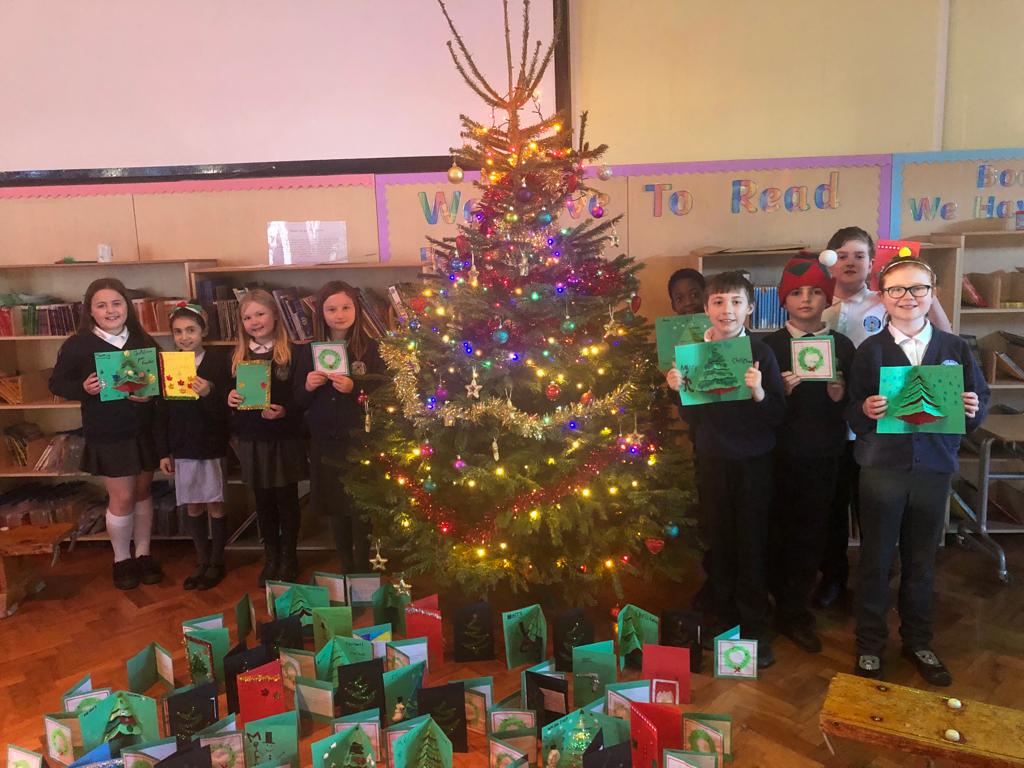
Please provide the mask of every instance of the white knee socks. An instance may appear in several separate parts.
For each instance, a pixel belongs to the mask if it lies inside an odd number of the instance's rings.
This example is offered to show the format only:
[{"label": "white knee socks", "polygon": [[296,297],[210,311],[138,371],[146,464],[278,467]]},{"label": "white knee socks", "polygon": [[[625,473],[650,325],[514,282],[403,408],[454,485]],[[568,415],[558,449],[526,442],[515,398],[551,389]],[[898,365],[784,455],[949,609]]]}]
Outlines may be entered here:
[{"label": "white knee socks", "polygon": [[108,509],[105,516],[106,528],[109,535],[114,552],[114,562],[120,562],[131,558],[131,551],[130,547],[133,531],[133,514],[121,516],[112,514]]},{"label": "white knee socks", "polygon": [[153,501],[151,496],[134,504],[134,527],[135,557],[150,555],[150,543],[153,520]]}]

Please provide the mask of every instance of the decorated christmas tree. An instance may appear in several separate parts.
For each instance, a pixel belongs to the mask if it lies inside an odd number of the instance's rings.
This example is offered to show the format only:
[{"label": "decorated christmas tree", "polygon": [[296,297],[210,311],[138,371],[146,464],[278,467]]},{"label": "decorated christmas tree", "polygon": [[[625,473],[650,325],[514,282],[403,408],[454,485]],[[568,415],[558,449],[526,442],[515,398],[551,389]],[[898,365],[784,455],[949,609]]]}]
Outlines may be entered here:
[{"label": "decorated christmas tree", "polygon": [[725,360],[717,348],[712,346],[706,365],[698,375],[696,386],[699,391],[711,394],[723,394],[739,387],[739,382],[728,366]]},{"label": "decorated christmas tree", "polygon": [[524,0],[522,43],[514,62],[507,2],[505,7],[506,82],[494,87],[480,70],[442,2],[438,0],[455,40],[447,43],[456,67],[496,118],[489,126],[462,115],[464,145],[454,149],[450,180],[462,181],[465,167],[481,171],[471,226],[461,226],[458,236],[430,241],[439,274],[422,284],[402,287],[405,319],[395,334],[383,340],[381,352],[395,381],[376,390],[368,401],[372,435],[358,460],[365,470],[346,484],[373,516],[375,532],[408,569],[482,594],[501,582],[516,588],[554,584],[572,601],[595,600],[595,584],[628,573],[646,576],[671,571],[675,558],[660,556],[669,519],[680,519],[692,495],[692,469],[686,453],[666,441],[663,432],[671,422],[648,325],[639,314],[637,265],[624,254],[605,256],[606,248],[619,246],[614,219],[605,219],[604,197],[587,187],[589,177],[610,178],[613,169],[592,167],[606,149],[584,141],[585,114],[574,145],[567,115],[539,116],[534,93],[552,59],[553,47],[529,44],[528,1]]},{"label": "decorated christmas tree", "polygon": [[346,712],[353,713],[365,710],[374,702],[376,695],[372,684],[363,677],[359,676],[348,683],[342,693],[342,698]]},{"label": "decorated christmas tree", "polygon": [[941,420],[945,417],[919,370],[915,370],[895,399],[893,415],[906,422],[919,425]]},{"label": "decorated christmas tree", "polygon": [[482,623],[479,614],[473,613],[466,625],[463,636],[464,648],[471,657],[483,659],[493,656],[493,636]]}]

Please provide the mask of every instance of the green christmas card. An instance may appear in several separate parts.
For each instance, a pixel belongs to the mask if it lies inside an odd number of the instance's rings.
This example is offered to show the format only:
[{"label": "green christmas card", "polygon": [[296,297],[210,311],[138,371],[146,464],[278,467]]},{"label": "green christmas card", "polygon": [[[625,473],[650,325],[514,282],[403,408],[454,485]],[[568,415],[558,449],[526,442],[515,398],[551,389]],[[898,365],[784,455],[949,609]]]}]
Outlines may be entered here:
[{"label": "green christmas card", "polygon": [[255,611],[254,606],[248,593],[244,593],[235,606],[234,611],[236,621],[237,637],[240,642],[248,637],[253,631],[256,624]]},{"label": "green christmas card", "polygon": [[740,639],[740,627],[736,626],[722,633],[714,638],[715,658],[715,677],[724,678],[757,679],[757,657],[758,645],[757,640]]},{"label": "green christmas card", "polygon": [[242,361],[236,365],[236,390],[242,398],[242,403],[238,406],[238,410],[262,410],[270,406],[271,386],[271,365],[269,361]]},{"label": "green christmas card", "polygon": [[351,726],[342,731],[315,742],[311,745],[313,768],[352,768],[366,766],[383,765],[382,756],[376,753],[373,745],[365,732],[357,726]]},{"label": "green christmas card", "polygon": [[690,315],[675,315],[656,318],[655,326],[659,370],[665,371],[669,370],[676,358],[675,351],[676,346],[704,342],[704,334],[711,326],[709,318],[705,313]]},{"label": "green christmas card", "polygon": [[317,608],[329,608],[330,602],[326,588],[309,585],[294,585],[275,599],[275,606],[274,615],[278,618],[283,618],[289,616],[299,616],[303,627],[312,627],[312,611]]},{"label": "green christmas card", "polygon": [[452,681],[463,683],[467,728],[470,731],[482,734],[487,734],[487,712],[493,705],[493,677],[482,677]]},{"label": "green christmas card", "polygon": [[298,677],[317,678],[314,652],[301,649],[279,648],[279,656],[282,667],[282,676],[285,689],[294,691],[295,681]]},{"label": "green christmas card", "polygon": [[349,362],[346,342],[314,342],[310,344],[315,371],[332,374],[350,375]]},{"label": "green christmas card", "polygon": [[565,672],[558,671],[556,662],[552,659],[548,659],[527,668],[521,674],[521,683],[519,696],[520,702],[524,707],[528,705],[526,699],[528,673],[534,673],[542,675],[546,675],[559,680],[566,680],[567,676]]},{"label": "green christmas card", "polygon": [[428,662],[428,642],[426,638],[421,637],[402,640],[395,640],[385,643],[385,668],[390,671],[414,664],[420,661]]},{"label": "green christmas card", "polygon": [[662,762],[663,768],[720,768],[717,755],[693,751],[669,749],[665,749]]},{"label": "green christmas card", "polygon": [[365,734],[371,744],[377,765],[386,765],[386,758],[383,744],[381,726],[381,713],[379,709],[371,709],[340,717],[333,721],[333,729],[335,733],[342,733],[353,727],[357,728]]},{"label": "green christmas card", "polygon": [[160,396],[159,368],[157,360],[157,350],[152,348],[126,350],[94,353],[96,372],[101,386],[100,395],[101,401],[111,401],[125,399],[130,396],[143,397]]},{"label": "green christmas card", "polygon": [[371,600],[375,624],[391,623],[394,634],[405,635],[405,607],[411,603],[411,595],[404,592],[399,592],[392,583],[383,583],[373,592]]},{"label": "green christmas card", "polygon": [[613,641],[609,640],[576,646],[572,649],[573,679],[573,706],[582,707],[598,699],[602,699],[607,685],[616,681],[616,655]]},{"label": "green christmas card", "polygon": [[174,754],[178,748],[176,738],[172,736],[160,740],[143,744],[134,744],[122,750],[121,757],[125,768],[152,768],[166,758]]},{"label": "green christmas card", "polygon": [[418,694],[422,686],[426,668],[426,661],[420,661],[413,664],[384,672],[383,677],[385,700],[384,725],[389,726],[418,716]]},{"label": "green christmas card", "polygon": [[752,365],[752,355],[749,336],[743,336],[726,340],[683,345],[675,347],[675,363],[682,376],[682,385],[678,391],[683,406],[751,399],[751,391],[744,383],[746,372]]},{"label": "green christmas card", "polygon": [[[368,574],[347,574],[346,579],[346,586],[348,593],[348,603],[354,607],[364,607],[372,605],[375,592],[381,587],[381,573],[370,573]],[[375,623],[381,623],[381,620],[374,618]]]},{"label": "green christmas card", "polygon": [[628,661],[632,667],[640,668],[642,659],[642,652],[644,644],[657,644],[659,631],[659,620],[657,616],[634,605],[628,604],[620,609],[617,619],[618,653],[620,669],[625,667]]},{"label": "green christmas card", "polygon": [[338,668],[345,665],[369,661],[373,658],[372,644],[362,639],[350,637],[334,636],[315,654],[316,679],[338,685]]},{"label": "green christmas card", "polygon": [[631,702],[650,703],[650,680],[637,680],[610,684],[606,686],[605,695],[605,711],[609,716],[621,719],[628,723],[630,719],[631,707]]},{"label": "green christmas card", "polygon": [[335,695],[335,689],[333,683],[299,676],[293,681],[294,685],[296,710],[303,716],[318,722],[331,722],[335,715],[334,699]]},{"label": "green christmas card", "polygon": [[156,700],[139,694],[123,691],[118,691],[81,715],[81,731],[83,748],[88,752],[104,743],[116,744],[118,750],[126,745],[156,741],[160,738]]},{"label": "green christmas card", "polygon": [[315,650],[319,652],[329,641],[332,637],[337,636],[349,637],[353,634],[352,627],[352,609],[348,606],[335,606],[321,607],[312,608],[310,618],[312,626]]},{"label": "green christmas card", "polygon": [[63,712],[44,715],[44,722],[47,754],[51,759],[68,766],[85,753],[83,746],[81,722],[79,714]]},{"label": "green christmas card", "polygon": [[879,394],[888,399],[886,415],[877,422],[877,433],[882,434],[932,433],[947,434],[964,434],[966,421],[962,396],[964,391],[963,367],[958,365],[905,366],[882,367],[880,371]]},{"label": "green christmas card", "polygon": [[547,645],[547,623],[540,605],[536,604],[516,610],[503,613],[502,618],[507,668],[512,669],[523,664],[532,664],[542,661],[545,657]]},{"label": "green christmas card", "polygon": [[277,766],[288,765],[292,768],[299,768],[298,743],[298,714],[295,710],[247,722],[244,727],[245,739],[245,765],[255,766],[270,762]]},{"label": "green christmas card", "polygon": [[201,747],[210,747],[211,764],[217,768],[245,768],[244,746],[245,742],[245,734],[241,732],[232,732],[215,735],[201,736],[197,739]]},{"label": "green christmas card", "polygon": [[452,768],[453,758],[452,744],[441,728],[428,716],[424,722],[397,737],[393,745],[391,768]]},{"label": "green christmas card", "polygon": [[174,677],[173,660],[170,652],[154,641],[136,655],[128,659],[126,664],[129,691],[137,693],[144,693],[159,681],[168,690],[174,689]]},{"label": "green christmas card", "polygon": [[312,578],[313,584],[327,589],[329,598],[332,605],[345,605],[347,602],[347,595],[345,579],[345,575],[319,571],[315,571]]},{"label": "green christmas card", "polygon": [[[532,710],[512,708],[501,706],[492,709],[487,713],[490,742],[497,742],[502,748],[509,747],[527,756],[529,765],[535,765],[538,756],[537,739],[537,728],[538,724],[537,713]],[[496,752],[491,747],[491,755]]]},{"label": "green christmas card", "polygon": [[732,761],[732,715],[703,713],[684,713],[683,725],[684,729],[684,745],[691,751],[701,753],[711,753],[716,755],[719,768],[727,761]]},{"label": "green christmas card", "polygon": [[834,339],[831,335],[793,338],[790,342],[791,350],[792,370],[801,380],[810,381],[834,381],[836,377]]},{"label": "green christmas card", "polygon": [[529,753],[518,746],[492,735],[488,740],[488,768],[528,768],[532,763]]},{"label": "green christmas card", "polygon": [[8,768],[44,768],[43,755],[12,744],[8,744],[7,751],[7,764]]},{"label": "green christmas card", "polygon": [[80,714],[94,706],[107,697],[114,691],[110,688],[93,689],[91,675],[86,675],[62,695],[63,708],[65,712]]}]

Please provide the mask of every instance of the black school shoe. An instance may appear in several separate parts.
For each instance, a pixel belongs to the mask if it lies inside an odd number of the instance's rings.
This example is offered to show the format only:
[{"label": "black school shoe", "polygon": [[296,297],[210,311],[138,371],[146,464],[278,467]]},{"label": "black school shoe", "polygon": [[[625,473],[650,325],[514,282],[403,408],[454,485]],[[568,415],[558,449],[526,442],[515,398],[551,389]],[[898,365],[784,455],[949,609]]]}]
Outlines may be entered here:
[{"label": "black school shoe", "polygon": [[822,649],[822,642],[812,627],[805,625],[790,625],[778,624],[778,632],[789,639],[802,650],[809,653],[819,653]]},{"label": "black school shoe", "polygon": [[847,592],[845,583],[830,581],[827,582],[823,581],[817,587],[812,597],[812,606],[819,610],[826,610],[833,607],[842,608],[847,605]]},{"label": "black school shoe", "polygon": [[774,665],[776,661],[771,643],[769,642],[760,641],[758,644],[757,655],[757,667],[759,670],[768,668]]},{"label": "black school shoe", "polygon": [[159,583],[163,581],[164,575],[157,561],[150,555],[145,555],[135,558],[140,575],[140,579],[143,584],[151,585]]},{"label": "black school shoe", "polygon": [[225,578],[226,572],[226,567],[222,564],[214,564],[206,567],[205,571],[200,580],[197,589],[203,591],[211,589],[219,584]]},{"label": "black school shoe", "polygon": [[113,582],[116,588],[123,590],[130,590],[136,588],[140,584],[138,567],[135,560],[129,559],[113,563]]},{"label": "black school shoe", "polygon": [[925,648],[914,651],[904,647],[903,656],[914,663],[920,675],[931,685],[944,687],[952,684],[952,677],[950,672],[931,649]]},{"label": "black school shoe", "polygon": [[854,674],[868,679],[881,680],[883,675],[882,666],[882,661],[880,656],[868,654],[858,655],[854,670]]},{"label": "black school shoe", "polygon": [[196,570],[189,576],[185,578],[182,585],[184,590],[194,590],[198,588],[201,582],[205,571],[209,566],[205,564],[201,563],[196,566]]}]

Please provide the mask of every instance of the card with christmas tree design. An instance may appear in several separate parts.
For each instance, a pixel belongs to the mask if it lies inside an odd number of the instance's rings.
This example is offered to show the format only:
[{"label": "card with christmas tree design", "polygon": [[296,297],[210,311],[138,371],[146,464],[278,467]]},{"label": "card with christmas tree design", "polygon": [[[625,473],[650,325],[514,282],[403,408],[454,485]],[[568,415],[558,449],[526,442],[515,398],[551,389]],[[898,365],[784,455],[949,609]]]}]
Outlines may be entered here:
[{"label": "card with christmas tree design", "polygon": [[319,652],[328,641],[335,636],[341,636],[345,637],[353,635],[352,624],[352,608],[347,606],[338,606],[313,607],[310,614],[315,651]]},{"label": "card with christmas tree design", "polygon": [[675,360],[675,346],[704,342],[705,333],[711,326],[709,317],[703,313],[689,315],[675,315],[656,318],[655,327],[658,361],[658,368],[664,372],[669,370]]},{"label": "card with christmas tree design", "polygon": [[487,712],[493,705],[493,677],[470,678],[454,681],[462,683],[464,687],[467,729],[473,732],[487,734]]},{"label": "card with christmas tree design", "polygon": [[287,710],[290,698],[285,692],[280,659],[275,659],[265,664],[238,674],[236,682],[238,691],[238,719],[241,724],[275,715]]},{"label": "card with christmas tree design", "polygon": [[244,733],[239,732],[199,737],[198,741],[201,747],[209,748],[212,764],[217,768],[245,768],[244,759]]},{"label": "card with christmas tree design", "polygon": [[683,406],[751,399],[751,390],[744,384],[746,372],[752,365],[752,355],[749,336],[742,336],[726,340],[676,346],[675,351],[676,366],[682,376],[682,384],[678,392]]},{"label": "card with christmas tree design", "polygon": [[320,571],[313,572],[313,584],[327,589],[331,605],[347,605],[347,599],[346,578],[344,575]]},{"label": "card with christmas tree design", "polygon": [[241,404],[237,406],[238,410],[262,410],[268,407],[271,401],[271,365],[269,361],[242,361],[237,364],[235,373],[236,377],[235,389],[242,399]]},{"label": "card with christmas tree design", "polygon": [[43,768],[44,764],[43,755],[12,744],[8,744],[7,751],[7,764],[8,768]]},{"label": "card with christmas tree design", "polygon": [[909,434],[914,433],[965,434],[966,420],[962,396],[964,391],[963,366],[957,365],[884,366],[880,370],[879,394],[888,399],[886,415],[877,421],[877,433],[882,434]]},{"label": "card with christmas tree design", "polygon": [[460,607],[454,614],[454,658],[457,662],[495,659],[493,617],[489,602],[479,601]]},{"label": "card with christmas tree design", "polygon": [[315,742],[311,746],[313,768],[354,768],[364,766],[383,765],[382,756],[377,754],[366,733],[357,726],[352,726]]},{"label": "card with christmas tree design", "polygon": [[553,640],[554,659],[558,670],[571,672],[573,668],[573,648],[580,645],[584,645],[594,642],[594,631],[593,624],[583,609],[574,608],[565,611],[556,616],[554,623]]},{"label": "card with christmas tree design", "polygon": [[703,627],[703,620],[701,614],[695,612],[677,611],[666,611],[661,614],[660,621],[660,644],[664,646],[684,647],[690,651],[690,671],[696,674],[702,671],[703,649],[701,642]]},{"label": "card with christmas tree design", "polygon": [[522,608],[502,613],[502,619],[507,669],[512,669],[523,664],[534,664],[544,660],[547,647],[547,623],[539,603]]},{"label": "card with christmas tree design", "polygon": [[758,640],[741,639],[740,634],[740,627],[738,625],[724,632],[714,638],[715,660],[715,677],[726,678],[756,679],[758,674],[757,664]]},{"label": "card with christmas tree design", "polygon": [[152,768],[178,750],[177,740],[173,736],[156,741],[142,744],[135,744],[121,750],[121,758],[123,762],[124,768]]},{"label": "card with christmas tree design", "polygon": [[423,715],[430,715],[451,742],[453,751],[459,753],[468,752],[468,733],[465,706],[465,691],[463,683],[457,682],[440,686],[423,688],[418,693],[418,714]]},{"label": "card with christmas tree design", "polygon": [[100,400],[104,402],[125,399],[130,396],[139,397],[152,397],[160,395],[159,376],[159,368],[157,360],[157,350],[153,348],[134,349],[94,353],[95,367],[100,384]]},{"label": "card with christmas tree design", "polygon": [[188,686],[177,690],[167,697],[165,705],[169,733],[175,736],[180,749],[190,744],[195,736],[218,720],[218,692],[216,682],[211,682],[197,686]]},{"label": "card with christmas tree design", "polygon": [[333,636],[316,654],[315,658],[316,678],[338,685],[338,669],[345,665],[373,660],[373,653],[372,644],[359,638],[339,636]]},{"label": "card with christmas tree design", "polygon": [[126,663],[128,684],[129,691],[143,694],[158,682],[166,689],[170,690],[174,688],[173,660],[170,652],[154,641],[137,654],[129,658]]},{"label": "card with christmas tree design", "polygon": [[699,713],[684,713],[684,743],[689,750],[702,753],[711,753],[717,756],[719,766],[724,766],[725,762],[732,760],[732,715],[697,712]]},{"label": "card with christmas tree design", "polygon": [[343,733],[354,726],[364,733],[370,742],[377,765],[386,765],[386,759],[384,743],[382,738],[381,723],[382,714],[379,710],[374,709],[340,717],[333,721],[333,733]]},{"label": "card with christmas tree design", "polygon": [[322,609],[331,607],[327,588],[311,585],[293,585],[281,595],[275,599],[275,610],[274,615],[278,618],[289,616],[299,616],[302,626],[312,632],[312,613],[314,609]]},{"label": "card with christmas tree design", "polygon": [[176,351],[168,352],[163,350],[159,354],[161,377],[161,384],[162,394],[165,399],[176,400],[197,400],[199,396],[191,387],[197,376],[197,371],[195,359],[195,352],[189,351],[184,352]]},{"label": "card with christmas tree design", "polygon": [[834,381],[836,377],[834,339],[831,335],[792,338],[790,342],[791,349],[792,371],[803,381]]},{"label": "card with christmas tree design", "polygon": [[260,642],[267,646],[276,654],[280,648],[303,648],[303,634],[300,616],[289,616],[261,624],[259,630]]},{"label": "card with christmas tree design", "polygon": [[428,716],[425,721],[394,739],[391,768],[452,768],[454,747],[441,727]]},{"label": "card with christmas tree design", "polygon": [[717,755],[693,751],[666,749],[663,756],[663,768],[720,768]]},{"label": "card with christmas tree design", "polygon": [[317,722],[331,722],[336,715],[334,686],[330,682],[318,680],[314,678],[298,677],[293,682],[295,705],[301,716]]},{"label": "card with christmas tree design", "polygon": [[401,721],[385,729],[384,734],[384,742],[389,759],[393,761],[395,748],[395,745],[399,738],[431,720],[428,715],[422,715],[407,720]]},{"label": "card with christmas tree design", "polygon": [[632,768],[632,760],[631,745],[626,741],[614,745],[606,746],[598,750],[589,750],[583,754],[582,768]]},{"label": "card with christmas tree design", "polygon": [[637,680],[610,684],[606,686],[605,695],[605,711],[609,716],[621,719],[628,723],[630,715],[630,711],[632,702],[650,703],[650,680]]},{"label": "card with christmas tree design", "polygon": [[234,610],[236,622],[237,637],[241,641],[246,640],[253,631],[256,624],[255,611],[254,606],[248,593],[245,593],[236,604]]},{"label": "card with christmas tree design", "polygon": [[312,342],[310,346],[314,365],[314,371],[321,372],[328,374],[350,375],[347,345],[345,342]]},{"label": "card with christmas tree design", "polygon": [[186,657],[192,682],[197,685],[211,681],[224,682],[223,659],[230,649],[229,629],[225,628],[217,629],[193,629],[186,632],[185,639]]},{"label": "card with christmas tree design", "polygon": [[247,650],[244,640],[225,654],[223,662],[227,708],[229,712],[238,712],[237,676],[243,672],[259,667],[273,660],[274,654],[267,646],[259,645]]},{"label": "card with christmas tree design", "polygon": [[286,690],[294,691],[295,681],[298,677],[316,678],[315,652],[299,649],[282,648],[277,652],[282,665],[282,674]]},{"label": "card with christmas tree design", "polygon": [[294,586],[298,586],[295,583],[275,580],[267,580],[265,584],[265,591],[267,611],[271,619],[285,617],[278,617],[276,613],[276,603],[277,599]]},{"label": "card with christmas tree design", "polygon": [[383,721],[385,725],[391,725],[419,716],[418,697],[426,671],[426,664],[424,660],[408,666],[383,672],[383,683],[385,695],[385,705]]},{"label": "card with christmas tree design", "polygon": [[543,727],[541,734],[541,760],[543,765],[555,768],[567,768],[581,764],[584,753],[601,730],[600,724],[595,716],[581,709],[577,709]]},{"label": "card with christmas tree design", "polygon": [[277,766],[288,765],[292,768],[299,768],[298,737],[298,713],[293,710],[246,723],[244,727],[245,739],[245,766],[256,766],[267,763]]},{"label": "card with christmas tree design", "polygon": [[657,616],[632,604],[627,604],[620,609],[617,619],[618,652],[620,669],[628,665],[633,668],[639,669],[642,664],[642,654],[644,644],[657,644],[659,629],[659,621]]},{"label": "card with christmas tree design", "polygon": [[575,646],[572,650],[573,660],[572,664],[573,676],[573,706],[582,707],[598,699],[603,699],[606,686],[616,681],[616,655],[613,641],[609,640]]},{"label": "card with christmas tree design", "polygon": [[[372,659],[345,664],[337,668],[337,685],[336,698],[340,714],[351,714],[373,708],[384,712],[386,703],[383,681],[383,659]],[[334,638],[335,642],[341,638]]]},{"label": "card with christmas tree design", "polygon": [[61,695],[64,711],[79,714],[94,706],[114,692],[112,688],[93,689],[91,675],[87,675]]},{"label": "card with christmas tree design", "polygon": [[111,744],[118,754],[124,746],[155,741],[160,739],[158,710],[156,701],[146,696],[126,691],[117,691],[81,715],[81,730],[82,746],[86,753],[105,743]]}]

